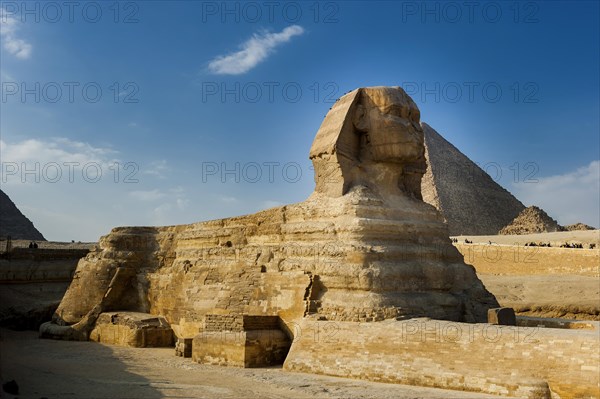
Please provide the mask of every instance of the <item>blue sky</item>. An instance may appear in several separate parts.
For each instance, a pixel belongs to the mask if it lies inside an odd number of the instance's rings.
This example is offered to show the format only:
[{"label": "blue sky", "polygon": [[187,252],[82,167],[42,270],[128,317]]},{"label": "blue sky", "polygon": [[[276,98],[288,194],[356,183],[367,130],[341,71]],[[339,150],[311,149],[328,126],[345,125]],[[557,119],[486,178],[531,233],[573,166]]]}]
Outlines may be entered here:
[{"label": "blue sky", "polygon": [[321,121],[336,98],[359,86],[402,85],[420,106],[422,118],[527,205],[539,205],[563,225],[580,221],[599,227],[600,160],[599,123],[599,6],[597,1],[545,2],[196,2],[192,1],[78,2],[71,8],[62,2],[6,2],[2,2],[1,95],[0,109],[2,188],[48,239],[94,241],[115,226],[178,224],[249,213],[272,206],[305,200],[315,186],[307,153]]}]

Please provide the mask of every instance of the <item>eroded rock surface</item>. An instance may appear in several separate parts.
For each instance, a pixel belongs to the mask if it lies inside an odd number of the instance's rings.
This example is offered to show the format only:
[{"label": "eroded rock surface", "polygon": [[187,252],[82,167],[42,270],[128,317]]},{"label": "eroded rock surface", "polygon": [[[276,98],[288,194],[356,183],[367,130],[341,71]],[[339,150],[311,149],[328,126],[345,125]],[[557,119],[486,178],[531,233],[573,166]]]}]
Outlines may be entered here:
[{"label": "eroded rock surface", "polygon": [[99,315],[94,328],[90,334],[90,340],[97,342],[135,347],[170,347],[173,343],[173,334],[172,330],[164,318],[136,312],[107,312]]},{"label": "eroded rock surface", "polygon": [[304,202],[270,209],[250,215],[170,227],[119,227],[101,239],[98,248],[80,261],[73,281],[55,315],[55,324],[68,325],[97,318],[100,313],[115,310],[128,310],[164,316],[178,337],[193,337],[201,331],[205,314],[239,314],[280,316],[289,335],[294,335],[294,324],[312,313],[321,319],[345,321],[376,321],[394,318],[424,317],[469,322],[486,322],[488,308],[499,307],[496,299],[486,289],[449,240],[447,228],[437,210],[421,200],[420,182],[425,169],[423,135],[417,106],[401,88],[376,87],[355,90],[340,98],[328,113],[315,138],[310,154],[315,170],[316,191]]}]

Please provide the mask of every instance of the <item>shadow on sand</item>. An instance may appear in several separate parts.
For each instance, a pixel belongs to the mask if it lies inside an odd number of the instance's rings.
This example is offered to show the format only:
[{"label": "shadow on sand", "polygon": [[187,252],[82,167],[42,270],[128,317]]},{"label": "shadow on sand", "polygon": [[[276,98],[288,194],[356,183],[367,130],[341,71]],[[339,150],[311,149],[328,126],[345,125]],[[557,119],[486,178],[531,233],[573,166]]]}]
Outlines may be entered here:
[{"label": "shadow on sand", "polygon": [[[19,398],[148,398],[160,398],[165,396],[150,384],[149,380],[138,374],[133,373],[127,364],[123,362],[123,356],[117,356],[118,348],[89,342],[56,341],[38,338],[38,333],[31,331],[13,331],[0,328],[0,377],[3,382],[15,380],[19,387]],[[0,397],[12,397],[3,391]]]}]

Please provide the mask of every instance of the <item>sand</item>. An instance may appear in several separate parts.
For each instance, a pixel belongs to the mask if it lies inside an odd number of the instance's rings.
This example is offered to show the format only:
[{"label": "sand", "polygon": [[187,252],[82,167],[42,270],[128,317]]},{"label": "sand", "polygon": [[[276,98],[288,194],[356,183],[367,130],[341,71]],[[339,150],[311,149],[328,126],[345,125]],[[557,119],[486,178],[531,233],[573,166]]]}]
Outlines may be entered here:
[{"label": "sand", "polygon": [[425,399],[438,398],[500,398],[496,396],[475,393],[380,383],[282,371],[280,367],[256,369],[241,369],[197,364],[188,359],[176,357],[173,348],[130,348],[87,342],[70,342],[38,339],[36,332],[18,332],[2,329],[0,333],[1,343],[0,373],[3,381],[14,380],[18,383],[20,390],[19,398],[170,398],[278,398],[363,398],[367,399],[384,398],[421,398]]},{"label": "sand", "polygon": [[585,244],[586,248],[591,243],[595,243],[597,248],[600,246],[600,230],[589,230],[585,231],[573,231],[517,235],[500,235],[478,236],[455,236],[460,242],[464,242],[465,238],[475,243],[487,243],[491,241],[496,244],[509,245],[517,244],[522,245],[529,242],[542,242],[546,243],[550,242],[554,246],[558,246],[563,243],[568,242],[576,242]]},{"label": "sand", "polygon": [[581,320],[600,320],[600,279],[592,277],[572,275],[500,275],[478,274],[487,289],[495,295],[501,306],[514,308],[518,314],[527,316],[574,319]]},{"label": "sand", "polygon": [[[496,275],[477,273],[488,290],[494,294],[502,306],[512,307],[521,315],[558,318],[566,318],[584,320],[600,320],[600,278],[576,275]],[[523,245],[529,242],[539,242],[548,243],[556,247],[565,242],[582,243],[586,249],[590,243],[596,243],[596,249],[600,251],[600,230],[589,230],[587,231],[573,231],[519,235],[467,236],[455,236],[462,243],[466,238],[475,244],[492,242],[497,245]],[[579,249],[570,249],[575,252]]]}]

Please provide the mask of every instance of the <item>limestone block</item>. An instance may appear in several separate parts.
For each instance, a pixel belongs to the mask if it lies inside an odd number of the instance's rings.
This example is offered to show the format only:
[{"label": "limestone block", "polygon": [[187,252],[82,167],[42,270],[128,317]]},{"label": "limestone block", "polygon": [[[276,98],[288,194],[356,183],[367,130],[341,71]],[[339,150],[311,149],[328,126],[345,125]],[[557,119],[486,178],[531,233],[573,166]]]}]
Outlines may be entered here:
[{"label": "limestone block", "polygon": [[287,334],[280,330],[280,319],[276,316],[270,316],[235,314],[207,314],[205,318],[204,329],[200,334],[194,337],[192,344],[192,360],[202,363],[243,367],[255,367],[282,364],[291,344]]},{"label": "limestone block", "polygon": [[248,331],[206,331],[194,337],[192,347],[192,360],[201,363],[249,368],[283,364],[291,343],[287,335],[280,330],[252,330]]},{"label": "limestone block", "polygon": [[503,307],[505,308],[494,308],[488,310],[488,323],[498,325],[516,326],[516,318],[515,313],[513,308],[509,308]]},{"label": "limestone block", "polygon": [[108,312],[100,314],[94,328],[91,332],[89,339],[93,341],[124,346],[137,347],[169,347],[173,345],[173,333],[171,328],[164,318],[142,313],[132,312]]},{"label": "limestone block", "polygon": [[190,358],[192,355],[192,349],[193,339],[191,338],[178,338],[175,345],[175,352],[176,356],[182,356],[180,357]]}]

